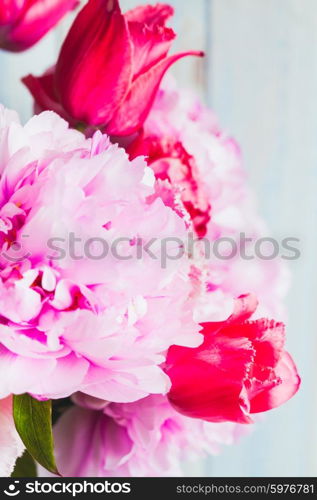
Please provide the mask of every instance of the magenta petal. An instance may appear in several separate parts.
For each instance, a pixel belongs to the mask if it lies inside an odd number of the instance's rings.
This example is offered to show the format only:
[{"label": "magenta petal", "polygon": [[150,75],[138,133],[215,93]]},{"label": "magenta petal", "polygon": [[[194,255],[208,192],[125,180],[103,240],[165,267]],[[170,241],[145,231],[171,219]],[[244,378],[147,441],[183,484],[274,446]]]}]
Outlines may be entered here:
[{"label": "magenta petal", "polygon": [[260,413],[277,407],[285,403],[296,394],[300,386],[301,380],[297,372],[296,366],[290,355],[286,352],[284,352],[279,362],[274,370],[276,376],[278,380],[274,387],[270,390],[261,392],[252,399],[251,400],[251,406],[250,413]]},{"label": "magenta petal", "polygon": [[147,25],[139,23],[131,22],[129,25],[129,30],[134,49],[133,58],[133,62],[134,80],[142,73],[148,70],[152,66],[156,64],[167,56],[168,52],[171,47],[172,43],[176,36],[172,29],[161,25],[156,25],[152,28],[148,28]]},{"label": "magenta petal", "polygon": [[122,14],[117,0],[90,0],[77,17],[64,43],[57,63],[55,78],[57,92],[60,100],[66,111],[76,120],[96,126],[106,123],[112,116],[114,110],[125,96],[130,86],[132,78],[132,48],[125,18]]},{"label": "magenta petal", "polygon": [[249,341],[243,337],[233,340],[219,335],[210,340],[206,339],[203,345],[193,349],[175,346],[170,348],[167,359],[167,372],[172,382],[172,387],[168,395],[169,401],[180,413],[193,418],[198,418],[213,422],[222,422],[229,421],[243,423],[250,423],[252,419],[248,416],[249,404],[243,385],[253,359],[254,353]]},{"label": "magenta petal", "polygon": [[54,83],[54,69],[47,71],[47,73],[40,77],[36,77],[32,75],[28,75],[21,80],[28,89],[32,95],[34,99],[35,103],[35,112],[39,113],[46,110],[50,110],[56,112],[61,116],[69,121],[70,120],[68,116],[66,116],[65,112],[62,107],[58,102],[55,94]]},{"label": "magenta petal", "polygon": [[293,359],[283,350],[284,340],[284,328],[282,324],[267,320],[248,321],[257,303],[255,296],[248,295],[238,299],[232,316],[226,321],[219,323],[203,323],[204,344],[194,349],[174,345],[169,349],[165,369],[171,380],[172,386],[168,396],[171,403],[179,412],[188,416],[214,422],[230,421],[240,423],[252,423],[250,414],[267,411],[284,403],[298,391],[300,380]]},{"label": "magenta petal", "polygon": [[166,21],[173,15],[174,11],[171,6],[159,4],[155,6],[141,6],[125,14],[128,24],[130,34],[133,45],[133,65],[134,79],[154,65],[166,57],[173,41],[176,35],[172,29],[165,26]]},{"label": "magenta petal", "polygon": [[147,72],[142,74],[135,80],[127,96],[122,104],[106,127],[106,132],[110,135],[123,136],[133,134],[142,126],[150,111],[162,79],[168,69],[173,64],[182,58],[191,55],[201,57],[205,54],[201,52],[191,51],[174,55],[161,61]]},{"label": "magenta petal", "polygon": [[[29,48],[39,40],[64,17],[66,13],[77,5],[78,0],[25,0],[24,6],[20,11],[19,15],[15,20],[12,26],[8,27],[6,36],[0,36],[0,47],[11,51],[20,51]],[[15,3],[16,7],[24,3],[16,0]]]},{"label": "magenta petal", "polygon": [[13,23],[17,18],[21,11],[25,3],[25,0],[2,0],[0,4],[0,27]]},{"label": "magenta petal", "polygon": [[174,12],[173,7],[167,4],[158,4],[154,6],[151,5],[139,6],[127,12],[125,16],[128,22],[137,22],[142,24],[146,24],[147,27],[151,28],[158,24],[164,24],[169,18],[173,16]]}]

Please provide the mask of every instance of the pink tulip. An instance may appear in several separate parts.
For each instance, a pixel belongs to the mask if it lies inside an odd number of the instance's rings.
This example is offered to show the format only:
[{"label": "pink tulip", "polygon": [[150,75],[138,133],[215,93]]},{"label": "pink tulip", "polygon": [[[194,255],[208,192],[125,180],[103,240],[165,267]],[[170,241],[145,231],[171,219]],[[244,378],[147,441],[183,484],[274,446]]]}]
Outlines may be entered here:
[{"label": "pink tulip", "polygon": [[62,47],[56,66],[41,77],[27,76],[23,80],[35,99],[37,110],[52,110],[58,112],[74,126],[78,125],[102,127],[103,131],[115,136],[128,136],[140,129],[150,110],[163,76],[173,63],[185,56],[192,55],[202,56],[202,52],[187,52],[174,55],[168,57],[168,52],[175,37],[174,31],[166,26],[166,22],[173,14],[173,9],[169,5],[143,6],[122,15],[118,0],[90,0],[78,15]]},{"label": "pink tulip", "polygon": [[234,313],[224,322],[202,324],[204,339],[204,343],[197,348],[171,347],[168,354],[166,371],[172,381],[172,387],[168,395],[171,404],[181,413],[187,416],[213,422],[222,422],[253,423],[250,414],[264,412],[279,406],[291,398],[298,391],[300,380],[294,362],[288,353],[284,351],[284,325],[264,319],[253,321],[249,321],[258,303],[252,296],[243,296],[237,301]]},{"label": "pink tulip", "polygon": [[78,0],[0,0],[0,48],[15,52],[22,51],[30,47],[40,40],[47,32],[57,24],[68,11],[72,9],[78,4]]}]

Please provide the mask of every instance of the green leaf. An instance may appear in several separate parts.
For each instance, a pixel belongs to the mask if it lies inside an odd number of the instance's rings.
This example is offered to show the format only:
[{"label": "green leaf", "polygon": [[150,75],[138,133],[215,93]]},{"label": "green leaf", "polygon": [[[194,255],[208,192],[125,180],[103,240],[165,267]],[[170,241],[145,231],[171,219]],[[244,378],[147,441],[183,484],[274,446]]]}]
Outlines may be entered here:
[{"label": "green leaf", "polygon": [[11,477],[20,478],[32,478],[37,477],[36,465],[34,460],[30,454],[26,450],[23,455],[17,459],[15,467]]},{"label": "green leaf", "polygon": [[14,396],[13,405],[13,413],[16,428],[26,448],[32,457],[41,465],[46,469],[54,474],[59,475],[56,465],[54,455],[54,447],[52,429],[52,405],[51,401],[38,401],[27,394]]}]

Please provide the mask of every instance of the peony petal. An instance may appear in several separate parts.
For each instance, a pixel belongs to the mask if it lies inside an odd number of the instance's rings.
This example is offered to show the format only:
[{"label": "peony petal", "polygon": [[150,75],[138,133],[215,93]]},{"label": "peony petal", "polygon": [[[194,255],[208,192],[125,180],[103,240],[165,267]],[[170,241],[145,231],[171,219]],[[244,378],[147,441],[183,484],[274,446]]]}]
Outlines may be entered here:
[{"label": "peony petal", "polygon": [[0,382],[0,398],[4,398],[11,394],[22,394],[31,391],[33,386],[37,383],[40,375],[42,379],[49,378],[56,365],[56,359],[37,359],[18,356],[10,352],[4,347],[0,345],[0,371],[1,375]]},{"label": "peony petal", "polygon": [[170,384],[168,376],[157,366],[146,366],[136,369],[131,368],[128,372],[118,372],[115,376],[112,369],[110,361],[108,370],[100,368],[96,366],[91,366],[83,384],[80,390],[86,394],[97,398],[120,403],[128,403],[136,401],[146,396],[150,393],[161,393],[165,394],[169,390]]},{"label": "peony petal", "polygon": [[60,471],[64,477],[93,477],[91,476],[103,477],[108,475],[126,461],[132,449],[133,443],[130,438],[126,428],[120,425],[114,420],[103,413],[81,408],[75,407],[67,411],[59,420],[57,424],[54,428],[54,437],[55,443],[57,464]]},{"label": "peony petal", "polygon": [[78,357],[74,354],[71,354],[66,357],[60,358],[57,360],[55,368],[51,373],[49,377],[41,377],[41,379],[38,383],[32,384],[32,388],[30,392],[34,395],[47,398],[56,399],[68,397],[73,393],[77,391],[89,368],[89,363],[83,358]]},{"label": "peony petal", "polygon": [[36,317],[39,313],[41,309],[41,297],[34,289],[23,286],[21,279],[13,286],[7,287],[0,281],[0,314],[4,317],[16,323],[28,321]]}]

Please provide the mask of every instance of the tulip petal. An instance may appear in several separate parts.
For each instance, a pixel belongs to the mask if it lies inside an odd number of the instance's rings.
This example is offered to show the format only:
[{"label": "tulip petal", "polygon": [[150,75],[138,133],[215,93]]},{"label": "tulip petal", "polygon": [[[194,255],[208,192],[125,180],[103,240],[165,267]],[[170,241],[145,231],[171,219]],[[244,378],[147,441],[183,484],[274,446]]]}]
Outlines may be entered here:
[{"label": "tulip petal", "polygon": [[163,77],[170,66],[182,58],[191,55],[201,57],[205,54],[202,52],[191,51],[174,55],[161,61],[147,72],[138,77],[133,83],[129,92],[112,119],[106,127],[106,132],[111,135],[121,136],[130,135],[136,132],[143,124],[149,113]]},{"label": "tulip petal", "polygon": [[237,301],[233,315],[226,321],[219,323],[202,323],[204,343],[195,349],[173,346],[168,351],[165,369],[171,380],[172,386],[167,398],[179,413],[213,422],[230,421],[240,423],[253,423],[250,414],[267,411],[284,403],[298,391],[300,380],[294,362],[287,352],[283,351],[284,343],[284,325],[267,320],[248,321],[257,303],[256,298],[251,295],[240,297]]},{"label": "tulip petal", "polygon": [[2,0],[0,6],[0,25],[1,27],[9,24],[15,21],[17,18],[23,7],[25,3],[25,0]]},{"label": "tulip petal", "polygon": [[149,28],[140,23],[133,23],[135,22],[129,24],[129,30],[134,49],[133,66],[134,76],[134,80],[141,74],[146,71],[152,66],[156,64],[167,56],[168,52],[171,47],[172,43],[176,36],[172,29],[157,24],[154,28]]},{"label": "tulip petal", "polygon": [[40,77],[36,77],[31,74],[21,79],[32,95],[35,101],[35,112],[39,113],[43,111],[50,110],[55,112],[65,119],[71,122],[71,120],[66,114],[63,108],[57,100],[55,92],[54,83],[54,69],[50,69],[47,73]]},{"label": "tulip petal", "polygon": [[128,22],[128,26],[134,49],[133,56],[133,64],[134,80],[143,72],[147,71],[151,67],[166,57],[173,41],[176,35],[172,29],[165,26],[166,20],[173,15],[174,10],[171,6],[159,4],[155,6],[140,6],[124,15]]},{"label": "tulip petal", "polygon": [[254,356],[254,352],[248,340],[243,338],[231,340],[224,337],[205,342],[202,346],[195,349],[176,347],[170,348],[167,360],[167,372],[172,381],[172,388],[168,395],[169,400],[176,410],[183,414],[192,418],[198,418],[213,422],[222,422],[229,421],[243,423],[252,423],[248,415],[249,403],[243,384]]},{"label": "tulip petal", "polygon": [[120,10],[118,0],[90,0],[78,15],[64,43],[57,63],[55,78],[57,93],[64,108],[72,117],[81,122],[97,126],[104,124],[112,117],[114,110],[125,96],[130,86],[132,78],[132,47],[126,21]]},{"label": "tulip petal", "polygon": [[0,47],[11,51],[20,51],[29,48],[39,40],[64,17],[67,12],[72,9],[78,4],[78,0],[32,0],[24,2],[25,4],[17,19],[7,32],[6,36],[0,37]]},{"label": "tulip petal", "polygon": [[128,22],[135,22],[143,24],[150,28],[154,27],[157,24],[164,24],[168,19],[174,15],[174,11],[173,7],[167,4],[158,4],[154,6],[150,5],[142,5],[135,8],[127,12],[125,16]]}]

